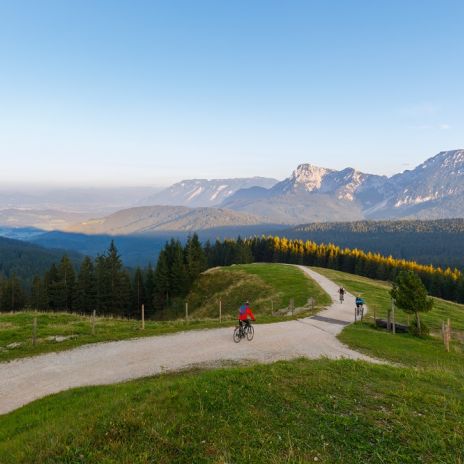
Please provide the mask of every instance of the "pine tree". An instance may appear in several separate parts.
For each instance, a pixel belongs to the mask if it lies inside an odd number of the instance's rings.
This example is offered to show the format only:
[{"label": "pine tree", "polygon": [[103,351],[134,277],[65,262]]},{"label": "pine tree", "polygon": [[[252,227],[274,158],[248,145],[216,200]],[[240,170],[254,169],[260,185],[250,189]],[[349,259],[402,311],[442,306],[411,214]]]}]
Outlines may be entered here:
[{"label": "pine tree", "polygon": [[147,313],[151,313],[153,310],[154,288],[155,286],[155,276],[154,271],[150,263],[145,273],[144,283],[145,301],[145,309]]},{"label": "pine tree", "polygon": [[64,255],[61,260],[58,269],[57,302],[59,308],[70,312],[73,308],[73,302],[75,290],[75,272],[72,264],[68,256]]},{"label": "pine tree", "polygon": [[144,304],[145,306],[145,289],[143,275],[141,270],[138,266],[134,275],[132,287],[132,304],[130,318],[134,315],[139,316],[141,309],[141,305]]},{"label": "pine tree", "polygon": [[129,317],[131,312],[131,302],[132,290],[130,277],[128,271],[122,270],[118,277],[118,283],[116,297],[117,304],[115,304],[116,311],[120,314]]},{"label": "pine tree", "polygon": [[1,295],[0,302],[0,309],[3,311],[18,311],[24,309],[25,304],[26,300],[25,295],[19,280],[14,273],[9,279],[4,279],[2,283]]},{"label": "pine tree", "polygon": [[154,274],[154,289],[153,304],[155,310],[162,310],[166,305],[168,301],[169,297],[169,283],[170,273],[166,250],[165,249],[160,252]]},{"label": "pine tree", "polygon": [[31,305],[32,309],[40,310],[44,310],[48,309],[48,299],[45,288],[44,284],[39,276],[35,276],[32,283],[31,294]]},{"label": "pine tree", "polygon": [[99,312],[113,314],[125,314],[129,312],[131,301],[131,291],[130,280],[124,268],[116,247],[113,240],[106,253],[97,257],[95,264],[95,273],[97,304],[97,308]]},{"label": "pine tree", "polygon": [[180,242],[177,241],[172,243],[170,252],[171,256],[171,260],[169,268],[169,292],[172,297],[176,297],[185,295],[188,289],[189,283],[189,276],[184,261],[184,253]]},{"label": "pine tree", "polygon": [[126,271],[124,270],[122,262],[113,240],[109,247],[105,254],[97,257],[95,266],[97,298],[97,302],[98,310],[104,313],[117,314],[126,314],[130,312],[131,296],[131,290],[130,279]]},{"label": "pine tree", "polygon": [[253,257],[251,253],[251,250],[247,243],[239,236],[235,243],[234,242],[233,256],[230,264],[245,264],[253,262]]},{"label": "pine tree", "polygon": [[95,261],[95,272],[96,294],[96,301],[97,311],[100,313],[107,313],[110,311],[111,301],[111,288],[109,274],[107,264],[106,255],[98,255]]},{"label": "pine tree", "polygon": [[462,277],[458,280],[457,287],[457,294],[458,302],[460,303],[464,303],[464,277]]},{"label": "pine tree", "polygon": [[197,234],[196,233],[189,237],[185,246],[185,260],[186,268],[188,276],[188,282],[190,286],[198,277],[201,273],[207,269],[208,263],[207,255],[203,249]]},{"label": "pine tree", "polygon": [[396,305],[407,313],[415,315],[415,327],[419,335],[423,334],[419,313],[431,311],[433,307],[433,299],[427,296],[427,291],[418,275],[411,271],[402,271],[398,276],[390,292],[391,295],[394,300]]},{"label": "pine tree", "polygon": [[78,311],[90,314],[96,307],[97,301],[96,279],[95,270],[93,262],[90,257],[85,257],[81,264],[78,275],[76,287],[75,308]]},{"label": "pine tree", "polygon": [[121,301],[119,301],[118,288],[122,266],[122,262],[119,255],[116,247],[113,240],[112,240],[106,256],[106,264],[107,274],[109,281],[110,293],[110,297],[109,304],[110,312],[118,311],[121,305]]},{"label": "pine tree", "polygon": [[53,263],[49,270],[45,275],[44,280],[44,286],[48,300],[47,304],[48,308],[54,311],[59,310],[60,298],[60,289],[59,274],[57,266]]}]

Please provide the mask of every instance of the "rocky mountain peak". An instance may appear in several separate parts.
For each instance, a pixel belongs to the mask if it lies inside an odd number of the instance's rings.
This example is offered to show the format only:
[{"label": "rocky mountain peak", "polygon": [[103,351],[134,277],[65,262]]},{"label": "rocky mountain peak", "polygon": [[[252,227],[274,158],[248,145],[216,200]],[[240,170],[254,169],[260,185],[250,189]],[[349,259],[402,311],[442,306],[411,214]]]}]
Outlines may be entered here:
[{"label": "rocky mountain peak", "polygon": [[295,186],[302,186],[305,190],[309,192],[317,190],[321,187],[324,177],[328,174],[335,171],[326,168],[315,166],[306,162],[305,164],[300,164],[297,169],[293,171],[291,178],[291,182]]},{"label": "rocky mountain peak", "polygon": [[[445,172],[449,171],[450,172],[455,169],[460,169],[464,168],[464,149],[459,149],[457,150],[443,151],[432,157],[428,159],[423,163],[416,167],[413,171],[420,172],[424,170],[440,170]],[[394,177],[400,176],[400,174]]]}]

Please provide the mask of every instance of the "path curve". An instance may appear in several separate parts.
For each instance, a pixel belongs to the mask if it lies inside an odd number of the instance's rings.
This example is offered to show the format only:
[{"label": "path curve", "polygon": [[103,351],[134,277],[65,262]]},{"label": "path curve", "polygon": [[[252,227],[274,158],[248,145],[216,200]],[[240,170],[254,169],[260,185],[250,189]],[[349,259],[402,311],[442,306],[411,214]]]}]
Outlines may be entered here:
[{"label": "path curve", "polygon": [[333,299],[332,305],[315,316],[286,322],[255,325],[255,339],[251,342],[243,341],[236,345],[232,339],[232,328],[195,330],[166,335],[88,345],[71,350],[0,363],[0,414],[5,414],[36,399],[74,387],[115,383],[131,379],[158,374],[162,372],[178,370],[197,364],[215,364],[226,361],[254,361],[266,363],[299,357],[317,358],[324,356],[334,359],[343,358],[374,360],[343,345],[336,337],[346,324],[353,322],[354,312],[354,296],[346,294],[344,304],[339,304],[336,284],[312,270],[302,266],[298,266],[321,286]]}]

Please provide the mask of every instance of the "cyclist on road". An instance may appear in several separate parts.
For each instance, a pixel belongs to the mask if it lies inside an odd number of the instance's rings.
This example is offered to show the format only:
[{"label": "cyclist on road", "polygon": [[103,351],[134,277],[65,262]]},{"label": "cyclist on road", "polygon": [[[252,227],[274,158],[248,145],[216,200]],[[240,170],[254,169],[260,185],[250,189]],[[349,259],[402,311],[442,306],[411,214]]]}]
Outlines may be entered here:
[{"label": "cyclist on road", "polygon": [[239,312],[239,323],[241,327],[250,325],[249,318],[250,318],[254,321],[256,320],[250,307],[248,301],[247,301],[240,307]]},{"label": "cyclist on road", "polygon": [[358,295],[356,298],[356,305],[357,309],[361,309],[362,308],[364,304],[364,300]]},{"label": "cyclist on road", "polygon": [[344,296],[346,292],[344,288],[345,287],[340,287],[338,291],[340,300],[340,303],[342,303],[344,299]]}]

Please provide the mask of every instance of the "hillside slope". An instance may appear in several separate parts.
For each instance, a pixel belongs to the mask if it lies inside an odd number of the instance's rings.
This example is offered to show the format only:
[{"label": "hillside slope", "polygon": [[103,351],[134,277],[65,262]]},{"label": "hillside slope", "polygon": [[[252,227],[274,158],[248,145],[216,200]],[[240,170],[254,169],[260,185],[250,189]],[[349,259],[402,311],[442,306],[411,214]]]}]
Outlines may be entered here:
[{"label": "hillside slope", "polygon": [[260,217],[219,208],[190,208],[182,206],[147,206],[126,209],[102,218],[87,221],[71,227],[67,231],[89,234],[105,234],[116,235],[143,234],[147,235],[163,231],[194,231],[231,226],[235,227],[241,225],[255,225],[267,222]]},{"label": "hillside slope", "polygon": [[391,255],[396,258],[414,260],[420,263],[444,267],[459,268],[464,268],[464,219],[446,219],[442,220],[424,221],[416,220],[331,222],[304,224],[299,225],[294,228],[282,231],[281,234],[287,237],[314,241],[318,243],[333,243],[342,248],[346,247],[362,249],[366,251],[377,252],[387,256]]},{"label": "hillside slope", "polygon": [[144,199],[140,203],[146,205],[152,205],[154,204],[163,205],[198,207],[216,206],[221,204],[224,200],[235,193],[238,189],[257,187],[269,188],[278,182],[276,179],[261,177],[254,177],[250,178],[214,179],[195,179],[183,180],[156,194]]},{"label": "hillside slope", "polygon": [[235,265],[228,267],[211,269],[200,276],[186,299],[189,303],[193,317],[217,317],[219,299],[221,299],[223,314],[227,317],[235,318],[240,305],[249,299],[251,307],[260,315],[271,315],[273,311],[288,307],[292,298],[296,308],[306,306],[309,298],[314,298],[315,303],[312,309],[317,310],[329,304],[331,300],[318,284],[296,267],[279,264],[248,264],[246,265]]},{"label": "hillside slope", "polygon": [[76,265],[83,258],[79,253],[58,249],[53,250],[40,247],[40,246],[18,240],[0,237],[0,276],[11,277],[14,273],[25,285],[30,285],[34,275],[41,275],[50,268],[51,265],[59,262],[65,252]]}]

